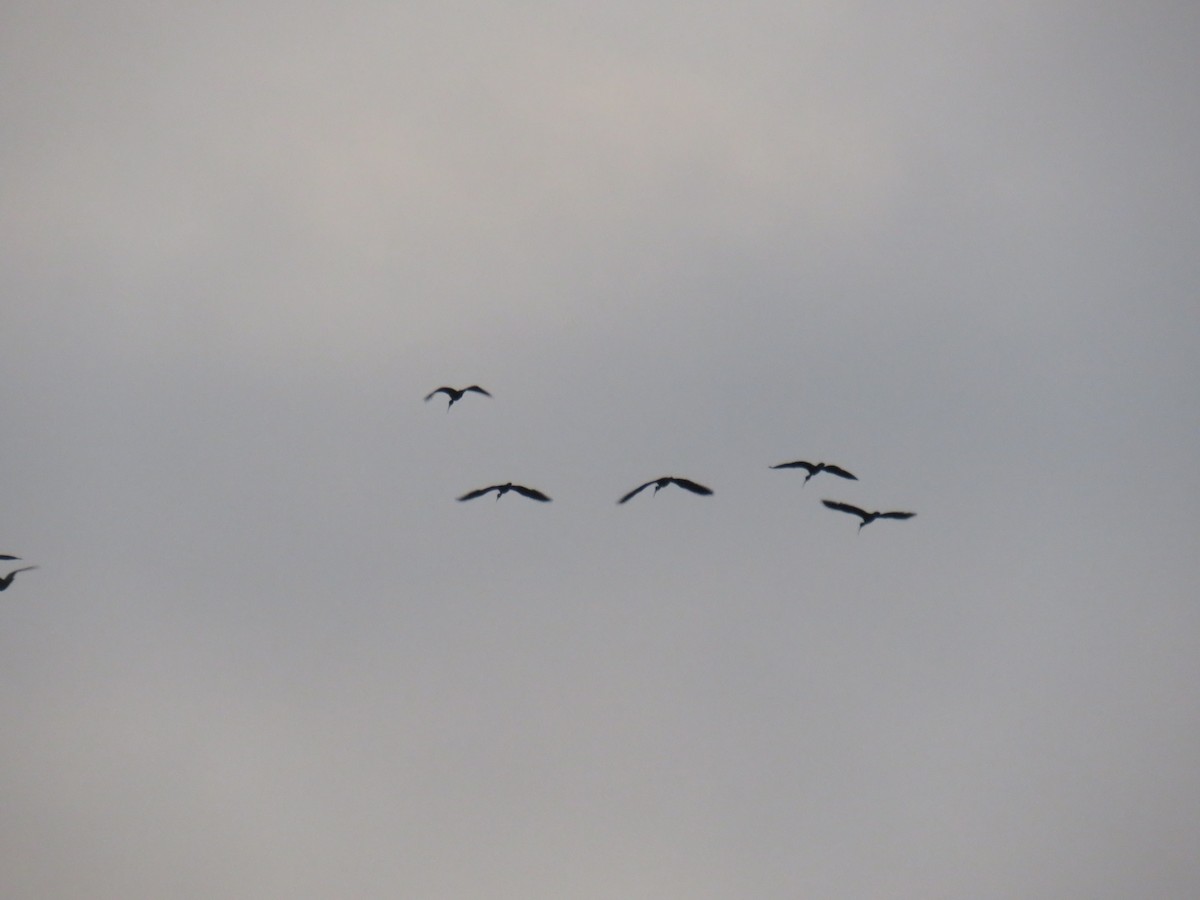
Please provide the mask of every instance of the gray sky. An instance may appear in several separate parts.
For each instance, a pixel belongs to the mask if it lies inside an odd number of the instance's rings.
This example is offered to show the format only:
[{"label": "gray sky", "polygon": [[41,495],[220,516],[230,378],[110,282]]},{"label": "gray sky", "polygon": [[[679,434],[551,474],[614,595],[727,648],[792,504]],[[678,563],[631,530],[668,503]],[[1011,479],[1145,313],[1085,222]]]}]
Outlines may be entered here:
[{"label": "gray sky", "polygon": [[[948,898],[1181,898],[1200,891],[1200,607],[1198,603],[1200,176],[1200,16],[1189,3],[919,3],[565,4],[49,3],[16,0],[0,12],[0,257],[4,499],[0,548],[42,568],[19,575],[0,603],[0,892],[7,898]],[[453,500],[468,489],[509,479],[542,488],[555,502]],[[626,489],[668,473],[712,485],[711,499],[672,490],[615,506]],[[825,496],[919,516],[868,526],[819,506]],[[838,462],[860,475],[857,483],[767,469],[797,457]],[[481,383],[495,394],[455,405],[420,400],[434,386]]]}]

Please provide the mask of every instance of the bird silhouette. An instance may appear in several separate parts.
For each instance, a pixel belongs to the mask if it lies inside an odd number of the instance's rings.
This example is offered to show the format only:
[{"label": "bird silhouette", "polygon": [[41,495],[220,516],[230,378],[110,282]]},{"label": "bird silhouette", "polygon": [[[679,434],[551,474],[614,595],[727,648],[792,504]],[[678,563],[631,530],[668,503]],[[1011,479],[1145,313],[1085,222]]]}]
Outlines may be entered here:
[{"label": "bird silhouette", "polygon": [[504,484],[491,486],[471,491],[457,498],[460,501],[470,500],[484,495],[492,491],[497,491],[496,499],[510,491],[514,491],[528,498],[542,502],[550,502],[551,498],[538,490],[509,482]]},{"label": "bird silhouette", "polygon": [[4,591],[10,586],[14,579],[15,575],[19,572],[26,571],[38,568],[37,566],[30,566],[15,569],[7,575],[0,578],[0,591]]},{"label": "bird silhouette", "polygon": [[11,555],[0,555],[0,560],[20,560],[20,557]]},{"label": "bird silhouette", "polygon": [[709,488],[687,479],[669,476],[665,476],[645,483],[626,494],[618,500],[618,504],[622,504],[629,500],[647,487],[654,486],[654,493],[669,485],[674,484],[699,495],[710,495],[714,492]]},{"label": "bird silhouette", "polygon": [[433,391],[424,398],[426,402],[433,398],[437,393],[445,393],[449,398],[447,410],[463,397],[466,392],[475,392],[489,397],[493,396],[488,391],[477,385],[472,385],[461,389],[445,386],[439,387]]},{"label": "bird silhouette", "polygon": [[841,467],[823,462],[813,463],[800,460],[771,466],[772,469],[802,468],[808,471],[803,483],[807,483],[813,476],[823,471],[850,480],[857,480],[856,476]]},{"label": "bird silhouette", "polygon": [[859,516],[862,520],[859,525],[859,529],[877,519],[885,518],[892,519],[908,519],[916,515],[912,512],[889,511],[885,512],[876,511],[870,512],[849,504],[830,500],[822,500],[823,505],[831,509]]}]

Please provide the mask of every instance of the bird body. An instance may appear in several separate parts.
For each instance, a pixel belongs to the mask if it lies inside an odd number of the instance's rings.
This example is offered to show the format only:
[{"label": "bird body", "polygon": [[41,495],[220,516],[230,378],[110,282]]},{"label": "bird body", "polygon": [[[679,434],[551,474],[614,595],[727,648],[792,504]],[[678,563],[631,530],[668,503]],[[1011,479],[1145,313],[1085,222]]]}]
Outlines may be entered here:
[{"label": "bird body", "polygon": [[528,498],[542,502],[550,502],[551,498],[538,490],[509,482],[501,485],[495,485],[473,490],[457,498],[460,501],[470,500],[484,495],[492,491],[496,491],[496,500],[511,490]]},{"label": "bird body", "polygon": [[821,472],[826,472],[850,480],[857,480],[856,476],[841,467],[823,462],[813,463],[800,460],[771,466],[772,469],[796,468],[804,468],[808,472],[803,483],[805,484],[815,475]]},{"label": "bird body", "polygon": [[461,389],[445,386],[439,387],[433,391],[424,398],[426,402],[433,398],[437,393],[445,393],[449,398],[449,402],[447,407],[447,411],[468,392],[475,392],[489,397],[493,396],[488,391],[477,385],[472,385]]},{"label": "bird body", "polygon": [[674,484],[687,490],[700,495],[710,495],[714,492],[709,488],[687,479],[670,476],[666,476],[649,481],[639,486],[626,494],[618,500],[618,504],[623,504],[647,487],[654,486],[654,493],[669,485]]},{"label": "bird body", "polygon": [[829,500],[822,500],[823,505],[831,509],[859,516],[862,520],[859,525],[859,529],[875,520],[884,518],[904,520],[916,515],[912,512],[890,511],[885,512],[875,511],[867,511],[850,504]]},{"label": "bird body", "polygon": [[27,566],[15,570],[0,578],[0,591],[6,590],[10,586],[14,579],[15,575],[19,572],[26,571],[38,568],[37,566]]}]

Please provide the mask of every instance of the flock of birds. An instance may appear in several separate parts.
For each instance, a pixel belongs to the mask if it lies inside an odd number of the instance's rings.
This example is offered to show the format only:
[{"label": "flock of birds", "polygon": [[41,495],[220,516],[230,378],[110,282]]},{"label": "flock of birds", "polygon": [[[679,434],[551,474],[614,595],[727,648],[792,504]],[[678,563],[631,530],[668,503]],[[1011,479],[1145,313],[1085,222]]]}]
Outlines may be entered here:
[{"label": "flock of birds", "polygon": [[[12,584],[16,574],[20,572],[32,570],[37,568],[37,566],[24,566],[11,571],[6,575],[0,578],[0,591],[4,591]],[[12,555],[0,554],[0,560],[9,561],[15,561],[20,560],[20,557]]]},{"label": "flock of birds", "polygon": [[[675,476],[663,476],[646,482],[632,489],[617,500],[617,504],[624,504],[646,489],[653,486],[655,495],[661,489],[673,485],[700,496],[707,496],[713,493],[711,488],[689,479]],[[456,498],[460,501],[467,501],[495,492],[497,500],[510,491],[539,502],[550,502],[551,498],[542,491],[522,485],[507,482],[472,490]],[[869,511],[847,503],[825,499],[821,502],[827,508],[860,517],[859,530],[877,519],[909,519],[916,513],[901,511]],[[797,460],[771,466],[772,469],[802,469],[806,471],[805,484],[817,474],[826,473],[848,480],[858,480],[854,474],[834,464]],[[489,397],[493,395],[477,384],[460,389],[446,386],[439,387],[425,397],[426,402],[441,392],[449,398],[447,411],[468,393],[476,393]],[[39,568],[35,566],[24,566],[15,569],[0,577],[0,592],[8,589],[18,573]],[[21,557],[0,553],[0,561],[19,561]]]},{"label": "flock of birds", "polygon": [[[619,498],[616,503],[624,504],[645,489],[653,486],[655,494],[666,486],[674,485],[701,496],[712,495],[712,489],[689,479],[673,476],[663,476],[641,484]],[[848,503],[826,499],[821,502],[826,508],[860,517],[859,530],[877,519],[893,519],[902,520],[912,518],[916,513],[904,511],[869,511]],[[456,499],[467,501],[495,492],[497,500],[510,491],[539,502],[550,502],[551,498],[542,491],[522,485],[507,482],[471,490]],[[769,466],[773,469],[805,469],[804,485],[817,474],[826,473],[848,480],[857,480],[857,476],[834,464],[797,460]],[[436,389],[424,397],[426,403],[441,392],[449,398],[447,411],[469,392],[491,397],[490,393],[478,385],[471,385],[462,389],[445,386]]]}]

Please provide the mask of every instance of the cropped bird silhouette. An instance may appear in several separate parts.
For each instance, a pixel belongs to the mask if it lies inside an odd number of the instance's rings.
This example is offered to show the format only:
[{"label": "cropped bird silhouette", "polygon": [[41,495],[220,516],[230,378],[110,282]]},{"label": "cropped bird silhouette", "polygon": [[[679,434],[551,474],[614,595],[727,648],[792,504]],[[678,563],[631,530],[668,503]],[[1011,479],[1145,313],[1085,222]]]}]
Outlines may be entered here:
[{"label": "cropped bird silhouette", "polygon": [[823,505],[831,509],[859,516],[862,520],[859,525],[859,529],[877,519],[886,518],[904,520],[916,515],[912,512],[890,511],[886,512],[874,511],[870,512],[849,504],[830,500],[822,500]]},{"label": "cropped bird silhouette", "polygon": [[813,463],[800,460],[771,466],[772,469],[802,468],[808,471],[803,483],[807,483],[813,476],[823,471],[850,480],[857,480],[856,476],[841,467],[823,462]]},{"label": "cropped bird silhouette", "polygon": [[15,569],[7,575],[0,578],[0,591],[6,590],[12,583],[16,574],[19,572],[26,571],[38,568],[37,566],[29,566]]},{"label": "cropped bird silhouette", "polygon": [[424,398],[426,402],[433,398],[437,393],[445,393],[449,398],[447,410],[463,397],[466,392],[475,392],[489,397],[493,396],[488,391],[477,385],[472,385],[461,389],[457,389],[452,387],[444,386],[438,388],[433,391]]},{"label": "cropped bird silhouette", "polygon": [[471,491],[457,498],[460,501],[470,500],[485,495],[493,490],[497,492],[496,498],[497,500],[503,495],[511,490],[528,498],[542,502],[550,502],[551,498],[538,490],[509,482],[501,485],[495,485]]},{"label": "cropped bird silhouette", "polygon": [[20,560],[20,557],[11,555],[0,555],[0,560]]},{"label": "cropped bird silhouette", "polygon": [[623,496],[617,502],[622,505],[644,489],[653,485],[655,494],[660,490],[670,484],[674,484],[699,495],[711,495],[714,491],[689,479],[667,476],[646,482]]}]

